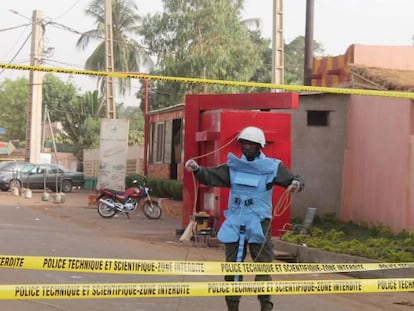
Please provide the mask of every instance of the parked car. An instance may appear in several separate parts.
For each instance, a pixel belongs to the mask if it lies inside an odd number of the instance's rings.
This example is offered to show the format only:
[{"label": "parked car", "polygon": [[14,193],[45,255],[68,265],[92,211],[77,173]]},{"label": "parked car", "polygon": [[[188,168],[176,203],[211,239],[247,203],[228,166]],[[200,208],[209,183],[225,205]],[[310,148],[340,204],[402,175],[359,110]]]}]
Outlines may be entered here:
[{"label": "parked car", "polygon": [[82,187],[84,183],[84,177],[83,173],[69,170],[60,165],[54,164],[38,164],[26,163],[17,173],[10,175],[2,176],[0,167],[0,187],[3,191],[7,191],[11,186],[22,187],[32,189],[50,189],[53,191],[71,192],[74,187]]},{"label": "parked car", "polygon": [[7,161],[5,162],[1,162],[0,165],[0,188],[2,191],[6,191],[13,186],[16,179],[18,179],[19,173],[22,168],[31,163],[20,161]]}]

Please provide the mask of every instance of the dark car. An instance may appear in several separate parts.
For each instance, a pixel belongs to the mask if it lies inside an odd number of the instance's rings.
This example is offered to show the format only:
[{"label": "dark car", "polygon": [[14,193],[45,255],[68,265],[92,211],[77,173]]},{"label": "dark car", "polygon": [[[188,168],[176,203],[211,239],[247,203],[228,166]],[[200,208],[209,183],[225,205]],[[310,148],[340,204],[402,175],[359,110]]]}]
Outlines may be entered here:
[{"label": "dark car", "polygon": [[14,186],[15,181],[18,180],[19,173],[22,168],[31,163],[20,161],[9,161],[5,162],[1,162],[0,165],[0,188],[2,191],[6,191],[10,188]]},{"label": "dark car", "polygon": [[21,185],[26,188],[33,189],[41,189],[48,188],[54,191],[71,192],[74,187],[82,187],[84,183],[84,176],[82,172],[72,171],[60,165],[54,164],[30,164],[22,168],[20,172],[21,178]]},{"label": "dark car", "polygon": [[[9,181],[3,179],[0,172],[0,187],[3,191],[9,189],[11,185],[15,185],[17,187],[22,187],[30,189],[50,189],[53,191],[71,192],[74,187],[82,187],[84,183],[84,177],[83,173],[69,170],[60,165],[54,164],[38,164],[26,163]],[[8,185],[3,187],[3,184]]]}]

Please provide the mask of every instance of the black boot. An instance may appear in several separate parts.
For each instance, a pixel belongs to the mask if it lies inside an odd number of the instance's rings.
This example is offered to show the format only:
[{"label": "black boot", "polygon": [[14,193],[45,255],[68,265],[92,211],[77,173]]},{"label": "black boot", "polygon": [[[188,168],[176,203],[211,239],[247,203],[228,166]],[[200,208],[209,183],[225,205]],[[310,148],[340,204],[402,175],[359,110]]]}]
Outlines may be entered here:
[{"label": "black boot", "polygon": [[227,310],[230,311],[239,311],[239,303],[237,302],[226,302],[227,304]]},{"label": "black boot", "polygon": [[261,305],[261,309],[259,310],[264,311],[269,311],[273,310],[273,303],[269,301],[265,302],[262,302]]}]

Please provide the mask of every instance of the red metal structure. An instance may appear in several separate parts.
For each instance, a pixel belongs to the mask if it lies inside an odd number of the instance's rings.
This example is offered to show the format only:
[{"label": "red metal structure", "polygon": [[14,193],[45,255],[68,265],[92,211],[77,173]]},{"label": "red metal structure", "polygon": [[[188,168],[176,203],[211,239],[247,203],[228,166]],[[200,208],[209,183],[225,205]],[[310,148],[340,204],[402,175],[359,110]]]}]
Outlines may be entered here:
[{"label": "red metal structure", "polygon": [[[227,154],[231,152],[238,156],[241,155],[236,138],[241,129],[247,126],[258,126],[266,133],[267,145],[263,151],[269,157],[281,159],[286,166],[290,167],[291,145],[290,137],[291,127],[289,114],[270,111],[274,109],[298,109],[298,93],[249,93],[247,94],[221,94],[199,95],[187,95],[185,107],[184,161],[192,158],[196,159],[202,166],[215,166],[226,162]],[[211,188],[196,184],[191,173],[185,171],[183,183],[183,211],[182,224],[185,228],[194,214],[203,211],[208,213],[211,217],[210,222],[217,216],[219,221],[219,226],[223,221],[223,211],[227,208],[228,188]],[[272,220],[272,234],[277,236],[284,223],[290,222],[290,208],[281,215]],[[284,189],[276,186],[273,197],[273,205],[277,203]]]}]

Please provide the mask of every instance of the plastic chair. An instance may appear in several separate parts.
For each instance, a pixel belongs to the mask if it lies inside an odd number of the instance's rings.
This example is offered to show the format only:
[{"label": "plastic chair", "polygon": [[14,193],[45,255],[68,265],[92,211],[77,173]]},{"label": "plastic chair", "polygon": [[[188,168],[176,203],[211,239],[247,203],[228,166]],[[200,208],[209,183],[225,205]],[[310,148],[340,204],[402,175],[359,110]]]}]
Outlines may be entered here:
[{"label": "plastic chair", "polygon": [[[209,216],[206,220],[206,216],[202,216],[201,221],[196,215],[196,220],[197,224],[195,225],[193,237],[194,238],[193,243],[195,245],[199,245],[201,239],[203,242],[204,246],[210,247],[211,246],[211,239],[216,237],[217,231],[216,227],[217,227],[219,217],[217,216]],[[213,218],[213,222],[212,227],[208,226],[209,223],[211,218]]]}]

